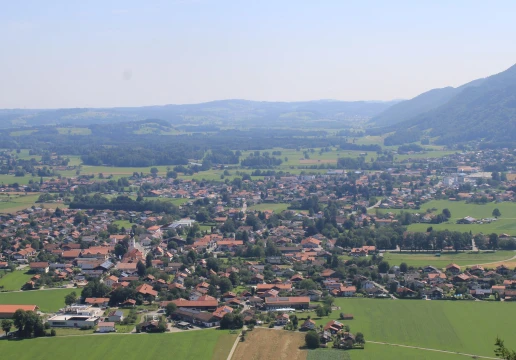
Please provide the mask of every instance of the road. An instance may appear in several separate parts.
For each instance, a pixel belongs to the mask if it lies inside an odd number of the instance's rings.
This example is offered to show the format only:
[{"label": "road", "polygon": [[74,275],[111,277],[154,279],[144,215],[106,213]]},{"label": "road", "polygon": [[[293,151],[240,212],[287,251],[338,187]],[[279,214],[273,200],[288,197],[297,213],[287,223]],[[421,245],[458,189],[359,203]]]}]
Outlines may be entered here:
[{"label": "road", "polygon": [[374,285],[381,289],[391,297],[392,299],[397,300],[399,299],[394,296],[395,295],[390,294],[388,290],[383,286],[375,282],[373,282]]}]

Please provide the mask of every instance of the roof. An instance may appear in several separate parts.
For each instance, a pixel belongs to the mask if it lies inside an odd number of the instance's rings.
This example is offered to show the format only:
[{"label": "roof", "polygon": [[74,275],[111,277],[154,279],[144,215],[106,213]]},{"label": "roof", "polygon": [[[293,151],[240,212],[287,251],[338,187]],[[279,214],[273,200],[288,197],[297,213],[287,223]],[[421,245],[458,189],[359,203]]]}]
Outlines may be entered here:
[{"label": "roof", "polygon": [[178,300],[160,302],[160,307],[165,307],[168,303],[172,303],[171,302],[175,304],[179,307],[187,307],[200,308],[205,307],[212,308],[212,307],[216,308],[218,305],[218,301],[216,300],[197,301],[193,301],[181,299],[176,299]]},{"label": "roof", "polygon": [[85,301],[85,303],[90,304],[101,304],[109,302],[110,299],[108,298],[86,298]]},{"label": "roof", "polygon": [[310,298],[308,297],[267,297],[269,298],[265,298],[265,303],[268,305],[285,305],[289,304],[306,303],[310,303]]},{"label": "roof", "polygon": [[98,327],[114,327],[115,325],[115,323],[113,322],[99,322],[98,325]]},{"label": "roof", "polygon": [[142,284],[136,288],[136,292],[146,295],[157,296],[158,294],[158,292],[152,289],[154,288],[148,284]]},{"label": "roof", "polygon": [[31,262],[30,264],[30,268],[45,268],[49,266],[48,262]]},{"label": "roof", "polygon": [[16,311],[20,309],[26,311],[36,311],[36,309],[38,309],[37,305],[0,305],[0,313],[14,314]]}]

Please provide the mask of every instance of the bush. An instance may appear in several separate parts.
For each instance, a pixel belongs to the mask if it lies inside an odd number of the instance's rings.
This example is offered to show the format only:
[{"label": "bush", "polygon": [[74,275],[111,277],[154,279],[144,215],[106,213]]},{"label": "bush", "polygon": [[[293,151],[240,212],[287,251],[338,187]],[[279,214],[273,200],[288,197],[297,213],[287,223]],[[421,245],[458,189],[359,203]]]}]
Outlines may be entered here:
[{"label": "bush", "polygon": [[306,346],[310,349],[314,349],[319,348],[320,344],[320,340],[318,335],[317,333],[313,331],[309,331],[305,336],[305,340]]},{"label": "bush", "polygon": [[52,329],[50,332],[50,336],[54,337],[55,335],[56,337],[56,333],[55,329]]}]

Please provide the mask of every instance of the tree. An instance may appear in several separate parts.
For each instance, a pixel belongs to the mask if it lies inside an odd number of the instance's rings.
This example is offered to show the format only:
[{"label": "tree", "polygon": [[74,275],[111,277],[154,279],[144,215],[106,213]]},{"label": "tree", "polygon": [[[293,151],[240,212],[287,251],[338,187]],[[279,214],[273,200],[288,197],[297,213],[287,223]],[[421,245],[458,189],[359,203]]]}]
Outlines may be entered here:
[{"label": "tree", "polygon": [[144,262],[138,261],[137,266],[137,272],[140,277],[142,277],[146,275],[146,269],[145,264],[142,263]]},{"label": "tree", "polygon": [[504,341],[497,337],[495,345],[496,347],[495,351],[495,355],[500,358],[506,360],[516,360],[516,352],[512,350],[507,349],[504,344]]},{"label": "tree", "polygon": [[298,286],[299,289],[312,290],[316,290],[317,288],[317,284],[311,279],[305,279],[301,281]]},{"label": "tree", "polygon": [[146,268],[152,268],[152,263],[153,257],[151,253],[149,252],[146,257]]},{"label": "tree", "polygon": [[363,333],[359,332],[357,332],[355,337],[355,341],[357,344],[361,344],[361,345],[365,344],[365,339]]},{"label": "tree", "polygon": [[501,213],[499,209],[497,208],[495,208],[492,213],[492,217],[493,215],[496,219],[497,218],[501,216]]},{"label": "tree", "polygon": [[232,282],[227,278],[222,278],[219,283],[219,288],[221,293],[223,294],[227,292],[232,290],[233,286]]},{"label": "tree", "polygon": [[381,273],[387,273],[389,271],[390,267],[389,263],[386,261],[381,261],[378,266],[378,272]]},{"label": "tree", "polygon": [[407,263],[404,262],[400,264],[400,270],[402,273],[406,273],[408,271],[408,267]]},{"label": "tree", "polygon": [[452,218],[451,217],[451,213],[449,209],[446,208],[442,210],[442,214],[448,219]]},{"label": "tree", "polygon": [[9,319],[4,319],[3,321],[2,319],[1,326],[2,330],[5,332],[6,336],[10,331],[11,328],[13,324],[13,321]]},{"label": "tree", "polygon": [[150,172],[152,175],[152,176],[156,177],[159,171],[158,168],[154,167],[153,166],[150,170]]},{"label": "tree", "polygon": [[496,250],[498,247],[498,235],[495,233],[493,233],[489,235],[489,246],[492,250]]},{"label": "tree", "polygon": [[310,349],[314,349],[319,348],[320,344],[320,340],[318,334],[314,331],[310,331],[306,333],[305,338],[306,347]]},{"label": "tree", "polygon": [[166,316],[169,317],[177,310],[177,305],[171,302],[166,305],[165,312]]},{"label": "tree", "polygon": [[73,291],[65,296],[65,304],[67,305],[71,305],[77,302],[77,295],[75,291]]}]

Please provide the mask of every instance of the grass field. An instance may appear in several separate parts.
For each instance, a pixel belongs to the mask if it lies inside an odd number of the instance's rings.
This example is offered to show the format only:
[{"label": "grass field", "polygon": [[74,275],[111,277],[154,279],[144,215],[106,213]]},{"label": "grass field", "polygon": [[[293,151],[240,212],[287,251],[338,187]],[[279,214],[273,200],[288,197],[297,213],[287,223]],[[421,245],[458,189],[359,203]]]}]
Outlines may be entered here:
[{"label": "grass field", "polygon": [[24,209],[28,208],[35,204],[39,196],[39,193],[35,194],[25,195],[15,195],[5,196],[8,194],[0,194],[0,211],[5,213],[9,212],[13,212]]},{"label": "grass field", "polygon": [[178,360],[193,360],[202,359],[225,360],[237,335],[231,335],[227,331],[207,330],[168,334],[115,335],[102,335],[46,338],[18,341],[1,341],[2,356],[6,358],[15,358],[19,360],[39,360],[72,358],[77,360],[88,359],[133,359],[137,360],[144,359],[163,358],[164,354]]},{"label": "grass field", "polygon": [[273,211],[277,213],[281,212],[288,209],[287,208],[291,205],[290,204],[284,203],[270,203],[272,204],[267,203],[264,203],[255,205],[248,207],[249,211],[250,210],[262,211],[269,210]]},{"label": "grass field", "polygon": [[[442,230],[447,229],[453,231],[467,232],[471,231],[475,234],[481,232],[485,234],[494,233],[500,234],[505,233],[512,235],[516,235],[516,203],[509,202],[495,203],[490,203],[482,205],[467,203],[463,201],[434,200],[427,203],[422,204],[420,210],[406,210],[392,209],[378,210],[383,213],[389,212],[396,213],[403,211],[415,213],[425,213],[427,209],[438,209],[433,213],[440,213],[444,208],[448,208],[451,213],[451,218],[448,223],[436,224],[426,224],[420,223],[416,224],[412,224],[407,228],[411,231],[425,231],[430,225],[435,230]],[[466,225],[464,224],[456,224],[456,220],[469,216],[477,219],[492,218],[492,213],[495,208],[499,209],[502,215],[497,221],[491,223]]]},{"label": "grass field", "polygon": [[[398,265],[404,262],[409,266],[420,267],[431,265],[439,268],[443,268],[452,263],[462,266],[480,264],[493,263],[510,259],[516,255],[516,252],[512,251],[498,251],[494,253],[481,253],[442,253],[440,257],[436,257],[433,253],[418,254],[404,253],[384,253],[384,259],[389,262],[390,265]],[[485,265],[486,268],[497,267],[492,265]]]},{"label": "grass field", "polygon": [[[497,335],[506,340],[507,347],[516,349],[516,339],[513,335],[513,319],[516,314],[516,308],[513,304],[504,302],[442,301],[351,299],[338,298],[334,304],[342,309],[335,311],[328,317],[318,318],[311,312],[312,317],[318,325],[323,325],[330,319],[338,319],[340,312],[354,314],[354,320],[343,322],[350,325],[352,332],[363,332],[366,340],[421,347],[486,356],[493,356],[493,345]],[[378,351],[391,352],[395,349],[384,345],[378,345]],[[362,357],[363,359],[374,358],[384,358],[379,354],[375,357]],[[298,319],[309,314],[298,314]],[[440,355],[428,358],[444,358]],[[351,356],[355,360],[355,350]]]},{"label": "grass field", "polygon": [[53,289],[49,290],[39,290],[19,292],[0,293],[0,304],[32,305],[37,305],[42,312],[54,312],[65,306],[64,299],[66,295],[74,291],[79,295],[80,293],[80,289]]},{"label": "grass field", "polygon": [[20,290],[23,285],[28,281],[29,281],[32,276],[24,271],[4,272],[0,270],[0,274],[3,274],[2,278],[0,278],[0,290],[11,291]]},{"label": "grass field", "polygon": [[57,129],[59,133],[59,134],[66,135],[91,135],[91,131],[89,128],[73,127],[61,127]]}]

